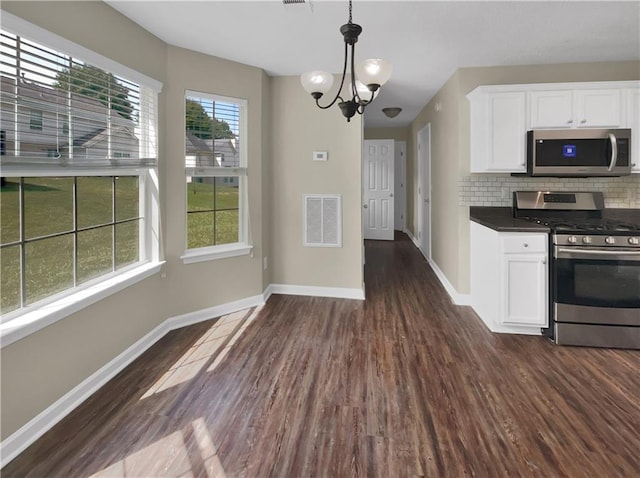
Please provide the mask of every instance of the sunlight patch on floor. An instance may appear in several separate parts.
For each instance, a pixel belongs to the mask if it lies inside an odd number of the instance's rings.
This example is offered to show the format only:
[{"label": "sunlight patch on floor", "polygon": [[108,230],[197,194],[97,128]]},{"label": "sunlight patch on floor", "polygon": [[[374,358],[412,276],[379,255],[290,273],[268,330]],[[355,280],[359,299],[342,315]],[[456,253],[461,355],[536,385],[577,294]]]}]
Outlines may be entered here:
[{"label": "sunlight patch on floor", "polygon": [[92,475],[90,478],[162,477],[189,478],[206,476],[208,478],[226,478],[226,474],[218,455],[217,450],[209,433],[204,419],[200,417],[192,422],[190,428],[177,431],[135,452]]},{"label": "sunlight patch on floor", "polygon": [[[245,330],[248,325],[256,318],[262,307],[257,307],[252,309],[240,311],[223,316],[184,353],[142,396],[141,400],[163,391],[191,380],[207,367],[206,371],[213,371],[225,358],[231,346],[235,343]],[[244,321],[240,327],[241,320],[246,318]]]}]

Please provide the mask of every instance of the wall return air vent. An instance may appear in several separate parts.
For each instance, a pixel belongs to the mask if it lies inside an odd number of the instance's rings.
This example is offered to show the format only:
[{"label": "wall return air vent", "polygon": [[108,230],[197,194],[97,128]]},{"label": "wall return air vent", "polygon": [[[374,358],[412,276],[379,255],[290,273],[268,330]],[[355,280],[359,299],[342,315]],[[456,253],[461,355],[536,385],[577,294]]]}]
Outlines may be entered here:
[{"label": "wall return air vent", "polygon": [[304,231],[304,246],[311,247],[342,247],[342,222],[341,199],[341,195],[304,195],[304,219],[303,223]]}]

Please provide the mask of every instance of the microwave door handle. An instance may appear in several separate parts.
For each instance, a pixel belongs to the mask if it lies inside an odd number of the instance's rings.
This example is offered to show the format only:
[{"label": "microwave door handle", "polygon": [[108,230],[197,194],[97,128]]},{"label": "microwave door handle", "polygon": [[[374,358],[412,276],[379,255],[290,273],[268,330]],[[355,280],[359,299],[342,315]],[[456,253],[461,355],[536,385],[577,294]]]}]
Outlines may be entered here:
[{"label": "microwave door handle", "polygon": [[612,133],[609,133],[608,135],[611,145],[611,159],[610,164],[608,170],[610,172],[612,172],[616,166],[617,160],[617,140],[616,136]]}]

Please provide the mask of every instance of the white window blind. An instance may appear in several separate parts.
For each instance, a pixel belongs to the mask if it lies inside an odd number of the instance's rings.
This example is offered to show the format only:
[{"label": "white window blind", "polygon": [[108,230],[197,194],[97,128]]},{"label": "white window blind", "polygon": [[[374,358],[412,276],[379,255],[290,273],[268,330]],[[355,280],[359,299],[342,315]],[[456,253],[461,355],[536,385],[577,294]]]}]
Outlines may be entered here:
[{"label": "white window blind", "polygon": [[0,165],[8,174],[13,169],[22,169],[34,166],[85,168],[127,168],[154,167],[157,161],[156,132],[156,102],[157,94],[154,90],[3,29],[1,33],[1,133],[2,143]]},{"label": "white window blind", "polygon": [[247,245],[249,240],[248,225],[246,129],[247,100],[225,97],[201,92],[187,91],[185,97],[185,170],[187,186],[187,250],[225,248],[231,245]]},{"label": "white window blind", "polygon": [[197,92],[187,92],[185,104],[186,114],[185,161],[186,169],[195,175],[205,172],[209,175],[229,175],[234,169],[236,174],[245,172],[246,162],[241,142],[245,140],[244,126],[241,117],[245,114],[246,104],[244,100],[223,97]]}]

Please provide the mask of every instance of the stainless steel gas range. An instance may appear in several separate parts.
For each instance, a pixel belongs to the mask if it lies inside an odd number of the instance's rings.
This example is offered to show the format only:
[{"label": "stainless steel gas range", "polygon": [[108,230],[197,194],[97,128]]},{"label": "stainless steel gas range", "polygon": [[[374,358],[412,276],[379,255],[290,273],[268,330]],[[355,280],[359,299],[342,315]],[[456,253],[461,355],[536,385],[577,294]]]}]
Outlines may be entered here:
[{"label": "stainless steel gas range", "polygon": [[604,200],[601,192],[541,192],[522,191],[514,193],[514,216],[549,227],[550,231],[550,326],[542,332],[559,344],[640,349],[640,222],[610,219],[604,216]]}]

